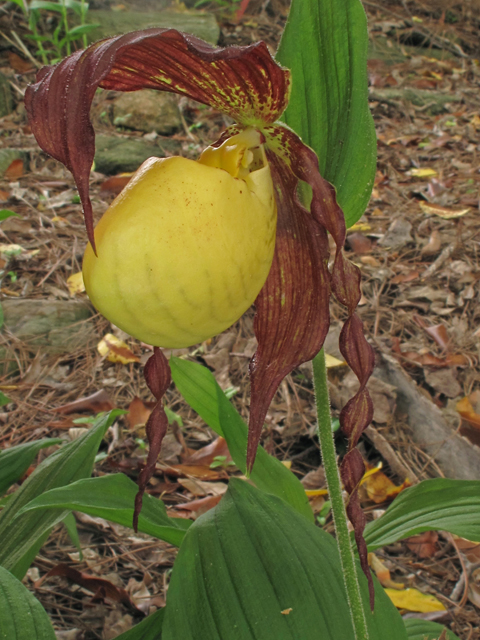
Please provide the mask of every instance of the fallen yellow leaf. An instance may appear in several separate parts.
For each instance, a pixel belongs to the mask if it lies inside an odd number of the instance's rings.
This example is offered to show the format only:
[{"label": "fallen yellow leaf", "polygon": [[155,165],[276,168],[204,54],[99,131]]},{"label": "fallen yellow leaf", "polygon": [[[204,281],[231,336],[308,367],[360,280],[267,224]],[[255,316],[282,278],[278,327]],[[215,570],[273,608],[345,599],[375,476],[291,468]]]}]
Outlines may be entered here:
[{"label": "fallen yellow leaf", "polygon": [[425,613],[436,611],[442,611],[447,609],[435,596],[428,594],[424,594],[416,589],[412,588],[401,590],[387,588],[385,591],[395,606],[399,609],[404,609],[410,611]]},{"label": "fallen yellow leaf", "polygon": [[429,178],[438,175],[438,173],[435,169],[429,168],[414,168],[407,172],[407,176],[408,175],[412,177],[423,178]]},{"label": "fallen yellow leaf", "polygon": [[67,285],[69,292],[71,296],[75,296],[76,294],[81,293],[85,291],[85,289],[82,272],[78,272],[71,275],[67,280]]},{"label": "fallen yellow leaf", "polygon": [[52,222],[56,224],[60,227],[64,227],[69,225],[69,221],[68,220],[64,218],[59,216],[56,216],[52,218],[51,221]]},{"label": "fallen yellow leaf", "polygon": [[290,460],[285,460],[281,462],[287,469],[291,469],[292,461]]},{"label": "fallen yellow leaf", "polygon": [[368,553],[368,561],[369,565],[375,573],[378,579],[382,586],[397,590],[403,590],[406,586],[402,583],[398,583],[394,582],[391,578],[390,571],[377,556],[373,553]]},{"label": "fallen yellow leaf", "polygon": [[383,466],[383,462],[379,462],[376,467],[374,467],[370,466],[365,472],[360,482],[360,485],[364,484],[367,480],[369,478],[380,471],[380,470]]},{"label": "fallen yellow leaf", "polygon": [[359,484],[364,485],[369,499],[378,504],[393,499],[402,491],[411,485],[407,478],[400,486],[395,485],[384,473],[379,470],[383,467],[381,461],[377,466],[368,468]]},{"label": "fallen yellow leaf", "polygon": [[464,215],[470,211],[470,208],[467,207],[462,209],[456,210],[441,206],[436,204],[430,203],[423,201],[419,202],[421,208],[425,213],[429,214],[436,215],[444,219],[451,219],[458,218]]},{"label": "fallen yellow leaf", "polygon": [[129,348],[126,343],[110,333],[105,335],[103,339],[97,344],[97,349],[101,356],[106,356],[107,360],[111,362],[125,364],[136,362],[140,362],[140,358],[133,353]]},{"label": "fallen yellow leaf", "polygon": [[328,495],[328,490],[324,489],[319,489],[315,490],[305,490],[306,495],[309,497],[314,497]]},{"label": "fallen yellow leaf", "polygon": [[347,233],[358,232],[367,232],[371,230],[371,225],[368,223],[362,222],[358,222],[353,225],[347,229]]},{"label": "fallen yellow leaf", "polygon": [[459,414],[474,427],[480,428],[480,414],[476,413],[471,402],[469,397],[464,397],[456,403],[456,409]]},{"label": "fallen yellow leaf", "polygon": [[327,369],[346,365],[346,362],[326,353],[325,356],[325,360]]},{"label": "fallen yellow leaf", "polygon": [[477,129],[480,129],[480,116],[477,114],[473,114],[473,115],[470,121],[473,126]]},{"label": "fallen yellow leaf", "polygon": [[15,297],[20,297],[21,295],[20,293],[12,290],[6,287],[2,287],[0,290],[3,294]]},{"label": "fallen yellow leaf", "polygon": [[379,267],[382,265],[381,264],[377,259],[372,256],[361,256],[359,261],[363,264],[373,267]]}]

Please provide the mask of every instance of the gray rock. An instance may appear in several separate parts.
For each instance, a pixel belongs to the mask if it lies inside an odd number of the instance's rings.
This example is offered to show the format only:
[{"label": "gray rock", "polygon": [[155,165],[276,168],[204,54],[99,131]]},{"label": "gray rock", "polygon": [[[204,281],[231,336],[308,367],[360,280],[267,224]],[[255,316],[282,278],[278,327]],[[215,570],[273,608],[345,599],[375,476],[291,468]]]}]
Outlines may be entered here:
[{"label": "gray rock", "polygon": [[101,25],[89,34],[90,41],[94,42],[102,38],[125,33],[135,30],[145,29],[154,27],[173,28],[196,36],[212,44],[217,44],[220,34],[220,29],[213,14],[200,12],[150,11],[118,11],[92,10],[87,13],[87,23]]},{"label": "gray rock", "polygon": [[379,241],[379,245],[394,250],[400,249],[408,243],[414,241],[411,235],[412,225],[406,219],[400,218],[396,218],[391,224],[383,238]]},{"label": "gray rock", "polygon": [[44,299],[11,299],[2,301],[4,316],[4,323],[0,337],[0,351],[7,353],[13,349],[15,341],[11,339],[10,333],[31,351],[42,351],[54,354],[68,354],[80,347],[84,347],[88,342],[98,337],[92,324],[89,320],[93,315],[93,310],[88,301]]},{"label": "gray rock", "polygon": [[129,93],[122,93],[116,96],[113,105],[113,116],[115,125],[147,133],[155,131],[159,134],[168,135],[181,128],[181,120],[176,96],[172,94],[153,90],[142,90]]},{"label": "gray rock", "polygon": [[28,152],[18,149],[0,149],[0,176],[2,176],[8,168],[13,161],[21,158],[24,162],[28,160]]},{"label": "gray rock", "polygon": [[123,172],[127,172],[136,171],[143,162],[150,157],[164,157],[168,155],[179,155],[181,150],[181,142],[166,138],[162,138],[154,142],[141,139],[136,139],[118,136],[110,136],[98,135],[96,139],[95,170],[108,175],[114,175]]},{"label": "gray rock", "polygon": [[376,101],[400,107],[406,102],[421,108],[430,115],[437,115],[447,111],[446,104],[464,102],[464,97],[461,95],[440,93],[432,90],[419,90],[408,88],[371,88],[369,94],[370,101]]},{"label": "gray rock", "polygon": [[14,102],[12,93],[10,85],[6,76],[0,73],[0,118],[10,114],[13,110],[14,106]]}]

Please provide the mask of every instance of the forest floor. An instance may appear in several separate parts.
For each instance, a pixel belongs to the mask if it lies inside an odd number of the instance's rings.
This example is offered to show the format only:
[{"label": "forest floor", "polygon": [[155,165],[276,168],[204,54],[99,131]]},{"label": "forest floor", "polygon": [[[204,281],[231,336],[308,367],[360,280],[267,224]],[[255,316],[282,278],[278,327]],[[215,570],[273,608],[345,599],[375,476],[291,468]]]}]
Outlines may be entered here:
[{"label": "forest floor", "polygon": [[[371,201],[363,218],[347,235],[346,253],[363,271],[362,296],[359,312],[379,361],[397,362],[419,400],[429,402],[456,438],[468,440],[474,477],[480,480],[480,227],[479,196],[480,70],[479,21],[455,3],[377,1],[364,3],[368,14],[371,43],[369,66],[371,105],[378,137],[378,169]],[[1,300],[7,312],[19,300],[77,303],[91,311],[74,329],[72,346],[52,345],[47,335],[39,349],[15,329],[23,325],[18,318],[3,329],[4,366],[0,389],[10,399],[0,410],[0,449],[50,436],[71,440],[88,427],[75,421],[115,407],[128,411],[109,431],[94,470],[95,475],[123,471],[135,480],[145,454],[145,426],[153,401],[143,378],[142,369],[152,350],[116,329],[90,308],[85,293],[69,289],[69,278],[79,272],[86,239],[82,215],[71,174],[39,150],[29,128],[21,98],[26,85],[34,79],[34,67],[18,48],[8,45],[0,51],[0,67],[13,89],[15,109],[0,120],[0,150],[15,149],[24,152],[5,166],[0,181],[0,205],[19,214],[0,223]],[[176,552],[173,547],[104,520],[76,514],[83,561],[62,525],[55,529],[24,579],[49,613],[60,638],[72,640],[111,639],[129,628],[144,615],[164,605],[169,576]],[[480,640],[480,547],[442,533],[429,533],[377,551],[372,565],[383,578],[437,597],[445,609],[421,613],[413,602],[406,615],[438,620],[464,640]],[[388,506],[394,487],[425,478],[456,475],[445,458],[425,447],[408,410],[401,406],[396,386],[378,370],[370,387],[377,406],[373,425],[359,446],[370,466],[383,465],[362,487],[362,505],[371,519]],[[227,455],[225,445],[182,400],[174,387],[167,392],[167,405],[175,414],[149,491],[162,498],[172,513],[194,518],[218,502],[235,467],[210,467],[214,457]],[[311,369],[306,364],[285,378],[270,408],[263,436],[263,447],[289,465],[309,489],[324,489],[317,435]],[[249,408],[248,363],[255,349],[253,309],[225,333],[193,349],[176,352],[208,366],[246,420]],[[252,2],[240,21],[208,4],[220,23],[222,45],[247,44],[262,38],[275,51],[288,13],[286,1]],[[169,137],[183,155],[194,158],[226,127],[223,115],[183,99],[180,128]],[[65,578],[45,575],[59,564],[68,564],[92,576],[99,576],[127,591],[136,611],[110,598],[93,597],[92,591]],[[145,132],[117,128],[108,115],[117,96],[104,92],[95,101],[93,112],[98,133],[141,141]],[[93,170],[91,190],[96,216],[100,217],[126,180]],[[336,416],[355,385],[341,361],[329,369],[333,411]],[[110,361],[113,352],[99,354],[97,344],[109,332],[124,342],[125,364]],[[342,317],[340,308],[332,304],[332,328],[326,348],[328,354],[342,360],[335,342]],[[0,17],[0,30],[26,29],[20,12]],[[311,498],[315,513],[326,515],[326,530],[333,530],[323,496]],[[55,449],[41,450],[35,465]]]}]

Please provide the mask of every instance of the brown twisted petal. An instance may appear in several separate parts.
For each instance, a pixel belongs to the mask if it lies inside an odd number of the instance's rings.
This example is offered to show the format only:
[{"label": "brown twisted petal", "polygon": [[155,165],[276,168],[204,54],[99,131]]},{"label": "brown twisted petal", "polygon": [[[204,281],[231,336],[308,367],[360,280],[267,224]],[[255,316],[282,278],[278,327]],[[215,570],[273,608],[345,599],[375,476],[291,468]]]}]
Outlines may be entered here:
[{"label": "brown twisted petal", "polygon": [[366,385],[373,370],[374,362],[374,354],[364,336],[362,323],[354,313],[361,296],[360,285],[360,273],[357,267],[348,261],[343,254],[346,231],[344,215],[336,201],[334,188],[321,177],[318,170],[318,160],[315,154],[310,148],[303,144],[296,134],[285,126],[278,125],[269,128],[265,132],[268,145],[282,158],[297,178],[309,184],[312,189],[311,216],[331,234],[336,244],[336,251],[331,280],[332,291],[341,304],[347,307],[349,315],[341,334],[340,348],[345,359],[361,382],[359,390],[343,409],[340,416],[340,422],[343,432],[349,439],[349,450],[341,465],[342,480],[349,495],[347,514],[353,526],[362,567],[369,583],[370,602],[373,610],[374,588],[367,560],[367,551],[363,536],[365,518],[361,509],[357,489],[364,472],[364,462],[355,447],[362,432],[371,421],[373,414],[373,406]]},{"label": "brown twisted petal", "polygon": [[168,425],[168,421],[163,404],[163,397],[171,382],[171,374],[169,364],[161,349],[155,347],[154,352],[147,362],[144,368],[144,376],[150,390],[155,397],[157,402],[146,424],[146,431],[149,447],[146,463],[139,475],[138,482],[139,489],[135,499],[135,505],[133,521],[134,531],[138,530],[138,519],[142,506],[142,499],[147,485],[155,470],[156,463]]},{"label": "brown twisted petal", "polygon": [[299,202],[296,195],[298,180],[283,159],[269,151],[268,158],[276,193],[278,219],[274,260],[266,282],[255,302],[256,310],[254,329],[258,342],[258,348],[250,364],[251,396],[249,430],[247,454],[247,469],[252,468],[267,410],[282,379],[301,363],[311,360],[321,348],[329,328],[330,277],[327,266],[329,253],[326,232]]},{"label": "brown twisted petal", "polygon": [[369,587],[370,605],[373,612],[374,603],[373,580],[372,582],[368,562],[368,553],[367,546],[363,537],[366,521],[365,515],[361,507],[358,492],[358,488],[365,471],[365,467],[363,459],[358,449],[353,448],[349,450],[343,459],[340,468],[340,474],[344,487],[348,494],[348,501],[346,507],[347,516],[354,527],[354,533],[362,569],[369,580]]},{"label": "brown twisted petal", "polygon": [[83,206],[89,240],[94,247],[92,208],[88,191],[88,180],[95,153],[94,132],[89,116],[91,103],[97,87],[122,91],[150,88],[181,94],[220,110],[242,124],[251,125],[275,122],[287,105],[290,86],[290,72],[276,64],[263,41],[244,47],[215,48],[199,39],[171,29],[149,29],[106,39],[68,57],[53,67],[45,67],[38,73],[36,83],[26,88],[25,103],[32,130],[41,148],[66,166],[74,176]]}]

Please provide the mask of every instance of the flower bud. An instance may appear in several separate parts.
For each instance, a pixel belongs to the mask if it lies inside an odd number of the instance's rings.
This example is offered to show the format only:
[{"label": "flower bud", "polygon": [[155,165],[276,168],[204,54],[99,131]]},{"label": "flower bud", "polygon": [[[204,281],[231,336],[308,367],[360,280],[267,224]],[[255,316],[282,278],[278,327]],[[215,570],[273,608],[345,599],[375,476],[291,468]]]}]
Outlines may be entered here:
[{"label": "flower bud", "polygon": [[197,162],[176,156],[164,159],[150,158],[139,169],[102,217],[95,230],[96,256],[89,243],[84,256],[83,271],[86,290],[95,307],[112,323],[145,343],[168,348],[182,348],[198,343],[223,331],[236,321],[253,303],[268,276],[274,252],[276,225],[276,208],[271,175],[258,132],[248,129],[226,141],[217,149],[208,147]]}]

